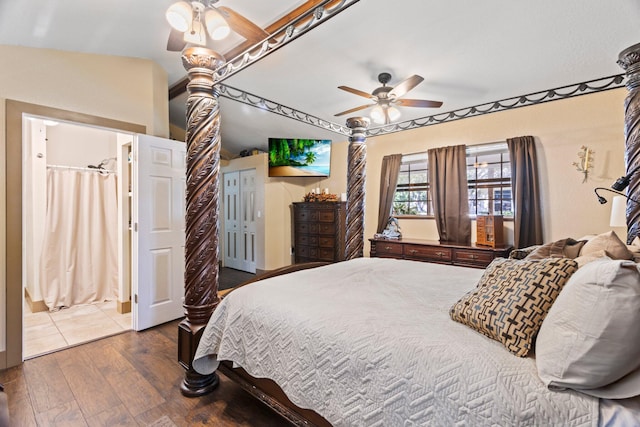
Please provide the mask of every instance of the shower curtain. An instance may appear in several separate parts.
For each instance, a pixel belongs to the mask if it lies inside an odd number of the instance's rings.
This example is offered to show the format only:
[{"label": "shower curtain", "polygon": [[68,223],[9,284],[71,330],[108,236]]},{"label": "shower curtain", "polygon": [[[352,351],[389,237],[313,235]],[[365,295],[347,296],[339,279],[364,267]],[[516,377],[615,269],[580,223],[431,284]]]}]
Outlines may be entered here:
[{"label": "shower curtain", "polygon": [[118,290],[117,239],[117,206],[116,177],[114,173],[104,174],[94,171],[69,170],[52,168],[47,170],[47,207],[43,248],[40,261],[40,280],[44,302],[51,311],[74,305],[116,299]]}]

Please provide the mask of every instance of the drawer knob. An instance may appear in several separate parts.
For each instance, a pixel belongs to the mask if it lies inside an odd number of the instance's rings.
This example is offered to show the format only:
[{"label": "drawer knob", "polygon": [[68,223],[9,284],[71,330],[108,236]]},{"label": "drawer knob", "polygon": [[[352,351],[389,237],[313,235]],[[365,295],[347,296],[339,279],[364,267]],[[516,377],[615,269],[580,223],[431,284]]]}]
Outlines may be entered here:
[{"label": "drawer knob", "polygon": [[389,250],[392,248],[389,246],[385,246],[384,248],[385,250]]},{"label": "drawer knob", "polygon": [[439,257],[442,257],[446,254],[443,252],[438,252],[435,254]]},{"label": "drawer knob", "polygon": [[414,254],[418,252],[417,250],[413,249],[412,248],[409,252],[412,254]]},{"label": "drawer knob", "polygon": [[471,253],[470,258],[474,260],[479,258],[478,257],[478,256],[474,254],[472,254]]}]

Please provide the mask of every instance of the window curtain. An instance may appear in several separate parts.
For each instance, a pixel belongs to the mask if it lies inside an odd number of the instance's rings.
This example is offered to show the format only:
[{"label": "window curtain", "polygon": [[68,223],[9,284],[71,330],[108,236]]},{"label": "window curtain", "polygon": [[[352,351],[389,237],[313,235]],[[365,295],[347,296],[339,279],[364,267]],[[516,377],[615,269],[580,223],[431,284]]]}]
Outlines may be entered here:
[{"label": "window curtain", "polygon": [[117,242],[117,195],[115,174],[104,175],[98,172],[48,169],[47,174],[47,207],[43,245],[40,261],[40,283],[44,302],[51,311],[63,307],[113,299],[117,297],[118,287]]},{"label": "window curtain", "polygon": [[468,187],[466,171],[466,145],[459,145],[432,149],[428,149],[429,175],[429,187],[431,192],[436,223],[440,241],[460,243],[470,243],[471,237],[471,221],[469,216]]},{"label": "window curtain", "polygon": [[388,222],[392,207],[402,159],[402,154],[392,154],[384,157],[382,161],[380,186],[379,211],[377,229],[377,233],[382,233]]},{"label": "window curtain", "polygon": [[542,244],[543,240],[537,161],[534,139],[531,135],[507,139],[511,165],[512,175],[511,183],[514,208],[514,247],[519,248]]}]

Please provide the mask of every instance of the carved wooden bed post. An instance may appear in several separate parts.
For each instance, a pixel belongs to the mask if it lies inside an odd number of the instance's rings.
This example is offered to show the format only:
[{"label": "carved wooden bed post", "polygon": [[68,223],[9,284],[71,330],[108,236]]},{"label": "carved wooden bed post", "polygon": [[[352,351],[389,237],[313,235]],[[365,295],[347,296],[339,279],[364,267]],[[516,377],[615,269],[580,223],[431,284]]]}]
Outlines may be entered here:
[{"label": "carved wooden bed post", "polygon": [[[640,166],[640,43],[623,50],[619,55],[618,63],[626,72],[627,80],[626,85],[628,92],[625,102],[625,158],[626,174],[630,173]],[[626,211],[627,233],[627,243],[631,243],[635,237],[640,236],[640,204],[627,199]],[[636,200],[640,199],[640,171],[636,171],[630,178],[630,182],[627,194]]]},{"label": "carved wooden bed post", "polygon": [[369,119],[364,117],[355,117],[347,119],[346,126],[351,129],[351,135],[349,139],[348,159],[347,188],[346,234],[345,257],[346,260],[357,258],[363,256],[364,241],[364,216],[366,150],[366,131],[370,123]]},{"label": "carved wooden bed post", "polygon": [[217,374],[201,375],[192,368],[193,358],[203,331],[213,311],[219,302],[218,291],[219,255],[218,251],[220,138],[219,93],[214,87],[215,81],[214,70],[225,62],[222,56],[206,48],[192,47],[183,51],[182,60],[190,81],[188,85],[187,116],[186,203],[185,276],[185,319],[179,324],[178,339],[178,361],[187,370],[181,387],[182,395],[193,397],[210,393],[218,384]]}]

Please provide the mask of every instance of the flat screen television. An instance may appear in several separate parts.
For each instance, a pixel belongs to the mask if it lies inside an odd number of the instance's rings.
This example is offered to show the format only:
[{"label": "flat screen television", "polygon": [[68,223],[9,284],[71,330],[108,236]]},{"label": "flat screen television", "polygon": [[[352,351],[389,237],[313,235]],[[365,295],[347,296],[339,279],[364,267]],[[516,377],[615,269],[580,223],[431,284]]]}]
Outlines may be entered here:
[{"label": "flat screen television", "polygon": [[331,140],[317,139],[270,138],[269,139],[269,177],[328,177],[330,173],[331,145]]}]

